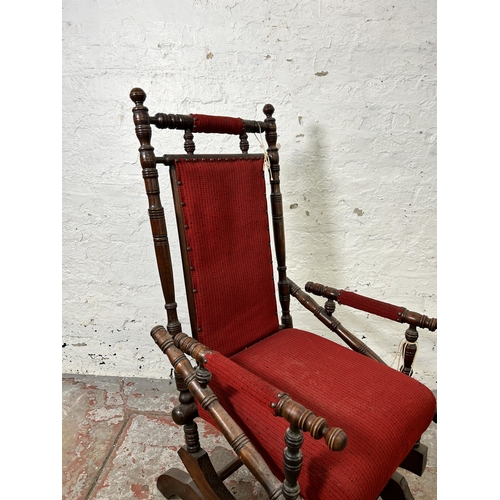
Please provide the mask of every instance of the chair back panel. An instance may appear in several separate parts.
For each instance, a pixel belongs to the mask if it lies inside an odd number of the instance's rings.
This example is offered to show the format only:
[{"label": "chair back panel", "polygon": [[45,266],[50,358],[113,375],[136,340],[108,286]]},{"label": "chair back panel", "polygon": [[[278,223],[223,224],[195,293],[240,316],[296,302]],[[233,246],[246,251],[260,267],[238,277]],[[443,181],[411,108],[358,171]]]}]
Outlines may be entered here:
[{"label": "chair back panel", "polygon": [[208,158],[204,159],[187,157],[176,159],[171,171],[187,289],[189,300],[193,335],[202,343],[227,356],[234,354],[279,330],[270,244],[270,235],[262,155],[237,155],[231,159]]}]

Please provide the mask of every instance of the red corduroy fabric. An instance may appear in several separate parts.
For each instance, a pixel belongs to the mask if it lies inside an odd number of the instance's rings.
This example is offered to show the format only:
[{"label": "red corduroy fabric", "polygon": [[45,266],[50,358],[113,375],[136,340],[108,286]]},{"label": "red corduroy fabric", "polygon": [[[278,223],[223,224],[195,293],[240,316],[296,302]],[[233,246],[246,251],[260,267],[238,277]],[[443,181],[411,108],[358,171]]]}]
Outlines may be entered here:
[{"label": "red corduroy fabric", "polygon": [[[342,452],[330,452],[323,440],[315,441],[306,433],[303,447],[304,463],[300,477],[301,495],[307,500],[375,500],[393,473],[431,422],[435,409],[436,401],[431,391],[417,381],[399,372],[316,335],[297,329],[284,329],[226,360],[217,355],[211,356],[207,367],[213,375],[210,385],[222,404],[252,440],[277,476],[283,481],[282,463],[283,437],[288,424],[283,418],[273,416],[269,399],[277,386],[319,416],[326,418],[329,426],[340,427],[347,433],[348,445]],[[205,412],[200,411],[201,416],[210,420]],[[254,376],[260,377],[261,382],[255,382]]]},{"label": "red corduroy fabric", "polygon": [[176,168],[182,215],[190,266],[196,312],[196,330],[199,341],[224,355],[231,355],[275,332],[279,328],[276,305],[263,167],[263,158],[202,161],[177,160]]},{"label": "red corduroy fabric", "polygon": [[359,295],[353,292],[341,290],[337,298],[339,303],[345,305],[395,321],[401,322],[401,315],[404,310],[403,307],[393,305],[380,301]]},{"label": "red corduroy fabric", "polygon": [[194,121],[193,132],[212,133],[219,133],[240,135],[244,130],[244,126],[241,118],[235,118],[219,116],[196,114],[191,114]]},{"label": "red corduroy fabric", "polygon": [[283,394],[284,392],[263,379],[238,365],[233,361],[217,352],[209,353],[205,356],[206,361],[205,365],[212,375],[219,379],[225,379],[230,375],[235,375],[231,382],[231,391],[244,394],[262,409],[271,415],[274,415],[274,410],[271,406],[271,403],[278,403],[279,399],[278,394]]}]

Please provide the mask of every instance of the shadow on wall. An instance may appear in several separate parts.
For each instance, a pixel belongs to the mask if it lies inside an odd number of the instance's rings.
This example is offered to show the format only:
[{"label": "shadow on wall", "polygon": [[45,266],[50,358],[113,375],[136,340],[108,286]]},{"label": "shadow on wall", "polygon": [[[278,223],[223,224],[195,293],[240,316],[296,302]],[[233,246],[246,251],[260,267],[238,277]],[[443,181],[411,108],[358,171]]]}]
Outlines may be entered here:
[{"label": "shadow on wall", "polygon": [[288,181],[287,186],[290,191],[283,194],[285,198],[294,202],[285,204],[287,241],[287,257],[291,274],[299,286],[303,287],[306,281],[316,281],[333,284],[343,242],[342,232],[336,218],[335,207],[337,203],[334,196],[337,190],[334,173],[327,153],[330,149],[323,127],[314,123],[306,130],[304,148],[289,161],[291,167],[283,169]]}]

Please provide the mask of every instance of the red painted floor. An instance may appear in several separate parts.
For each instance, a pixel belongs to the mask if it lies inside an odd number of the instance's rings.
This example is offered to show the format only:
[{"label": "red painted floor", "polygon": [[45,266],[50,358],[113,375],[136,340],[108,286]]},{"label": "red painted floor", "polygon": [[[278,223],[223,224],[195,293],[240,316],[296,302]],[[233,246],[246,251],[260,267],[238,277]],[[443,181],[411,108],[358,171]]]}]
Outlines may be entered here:
[{"label": "red painted floor", "polygon": [[[171,420],[170,413],[176,402],[175,382],[169,380],[131,379],[82,375],[64,375],[62,387],[63,417],[62,422],[62,500],[87,500],[164,499],[156,487],[156,478],[170,467],[183,467],[176,450],[183,444],[182,430]],[[429,448],[428,468],[421,479],[402,470],[416,499],[433,500],[437,498],[436,487],[436,425],[432,424],[422,440]],[[264,490],[253,478],[246,468],[242,467],[225,483],[237,499],[266,499]],[[233,454],[229,446],[216,428],[198,419],[199,429],[203,447],[214,456],[214,462],[224,463]]]}]

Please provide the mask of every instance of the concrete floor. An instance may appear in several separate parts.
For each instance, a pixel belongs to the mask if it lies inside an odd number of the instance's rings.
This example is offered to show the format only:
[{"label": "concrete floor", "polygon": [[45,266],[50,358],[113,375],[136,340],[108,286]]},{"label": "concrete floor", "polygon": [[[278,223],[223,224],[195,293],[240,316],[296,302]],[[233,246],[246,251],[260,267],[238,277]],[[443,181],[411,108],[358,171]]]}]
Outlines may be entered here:
[{"label": "concrete floor", "polygon": [[[63,415],[62,422],[62,499],[67,500],[87,500],[164,499],[156,487],[156,477],[170,467],[184,468],[177,454],[177,450],[183,443],[183,431],[171,420],[170,412],[177,403],[174,381],[131,378],[103,377],[84,375],[63,375],[62,388]],[[428,468],[421,479],[405,471],[400,471],[405,476],[416,499],[433,500],[437,498],[436,433],[436,424],[432,423],[422,440],[429,447]],[[266,498],[264,491],[244,466],[225,482],[236,498],[254,500]],[[214,462],[223,462],[232,455],[232,451],[218,430],[198,419],[199,429],[203,447],[210,453],[214,452]]]}]

